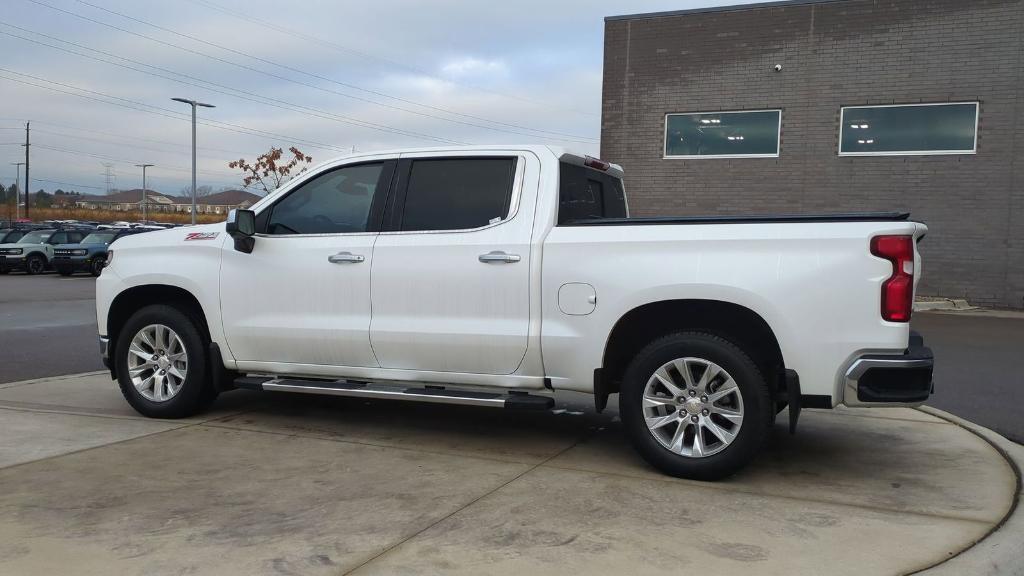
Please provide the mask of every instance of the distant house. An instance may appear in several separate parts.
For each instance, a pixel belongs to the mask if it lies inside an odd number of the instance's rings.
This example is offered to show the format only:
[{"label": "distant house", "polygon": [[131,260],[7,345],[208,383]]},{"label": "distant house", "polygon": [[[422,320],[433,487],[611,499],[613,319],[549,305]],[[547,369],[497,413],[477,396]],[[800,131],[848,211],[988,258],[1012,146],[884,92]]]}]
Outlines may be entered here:
[{"label": "distant house", "polygon": [[[227,214],[230,210],[238,208],[249,208],[262,197],[243,190],[227,190],[221,192],[213,193],[196,199],[196,205],[197,213],[204,214]],[[174,211],[190,213],[192,200],[190,197],[173,197],[175,204]]]},{"label": "distant house", "polygon": [[[126,211],[142,211],[142,189],[119,191],[108,195],[81,195],[74,200],[76,207],[95,210]],[[250,207],[262,197],[243,190],[228,190],[197,198],[196,213],[203,214],[225,215],[232,209]],[[147,189],[145,201],[148,212],[155,213],[191,213],[192,201],[191,197],[169,196]]]}]

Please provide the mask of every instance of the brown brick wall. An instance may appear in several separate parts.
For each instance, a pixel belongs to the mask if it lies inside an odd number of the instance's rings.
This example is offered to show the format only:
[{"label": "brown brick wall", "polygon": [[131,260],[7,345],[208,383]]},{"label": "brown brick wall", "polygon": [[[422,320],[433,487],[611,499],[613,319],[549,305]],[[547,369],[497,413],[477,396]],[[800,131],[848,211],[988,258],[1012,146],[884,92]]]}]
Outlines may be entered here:
[{"label": "brown brick wall", "polygon": [[[1024,0],[842,0],[608,20],[606,24],[601,157],[623,165],[632,212],[637,215],[908,210],[931,227],[929,236],[921,245],[925,263],[921,294],[968,298],[974,304],[1024,308],[1024,58]],[[978,154],[950,156],[838,157],[839,107],[853,105],[980,100]],[[782,108],[781,156],[776,159],[662,159],[665,113]]]}]

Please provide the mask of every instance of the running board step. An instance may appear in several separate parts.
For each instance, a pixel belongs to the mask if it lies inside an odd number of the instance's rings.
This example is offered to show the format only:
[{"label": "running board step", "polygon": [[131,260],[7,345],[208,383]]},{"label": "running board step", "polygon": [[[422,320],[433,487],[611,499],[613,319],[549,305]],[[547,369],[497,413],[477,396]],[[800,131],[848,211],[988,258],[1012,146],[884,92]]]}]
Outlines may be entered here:
[{"label": "running board step", "polygon": [[348,380],[332,380],[304,379],[245,376],[233,380],[236,388],[264,391],[273,391],[369,398],[405,400],[436,403],[494,407],[516,409],[546,410],[554,406],[554,399],[549,396],[532,395],[522,391],[490,392],[454,389],[431,385],[417,388],[391,383],[376,383]]}]

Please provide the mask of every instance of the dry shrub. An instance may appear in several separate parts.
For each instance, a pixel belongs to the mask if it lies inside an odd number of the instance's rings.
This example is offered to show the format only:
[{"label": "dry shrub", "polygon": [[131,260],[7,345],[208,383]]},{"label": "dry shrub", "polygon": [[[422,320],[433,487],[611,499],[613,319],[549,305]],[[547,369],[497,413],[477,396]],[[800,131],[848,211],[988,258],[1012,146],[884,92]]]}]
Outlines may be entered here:
[{"label": "dry shrub", "polygon": [[[124,221],[133,222],[142,220],[142,212],[138,210],[132,211],[119,211],[96,209],[49,207],[51,208],[31,207],[30,216],[32,220],[37,222],[47,220],[67,220],[96,221],[102,223],[108,223],[116,221]],[[168,213],[155,211],[148,214],[148,219],[152,221],[181,224],[191,224],[191,215],[187,213]],[[208,214],[197,214],[197,222],[201,224],[220,222],[226,220],[226,215]],[[7,217],[6,212],[3,217]]]}]

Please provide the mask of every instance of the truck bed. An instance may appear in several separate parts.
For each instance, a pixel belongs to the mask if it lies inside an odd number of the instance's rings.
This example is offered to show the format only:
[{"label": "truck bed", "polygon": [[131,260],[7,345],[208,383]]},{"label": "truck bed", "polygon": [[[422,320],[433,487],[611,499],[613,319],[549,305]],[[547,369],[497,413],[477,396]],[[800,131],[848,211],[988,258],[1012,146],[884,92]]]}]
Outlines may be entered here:
[{"label": "truck bed", "polygon": [[815,214],[756,215],[718,216],[713,215],[697,216],[684,216],[617,218],[574,219],[564,222],[559,226],[604,226],[714,224],[737,223],[807,223],[840,222],[897,221],[908,221],[910,212],[859,212],[857,213]]}]

